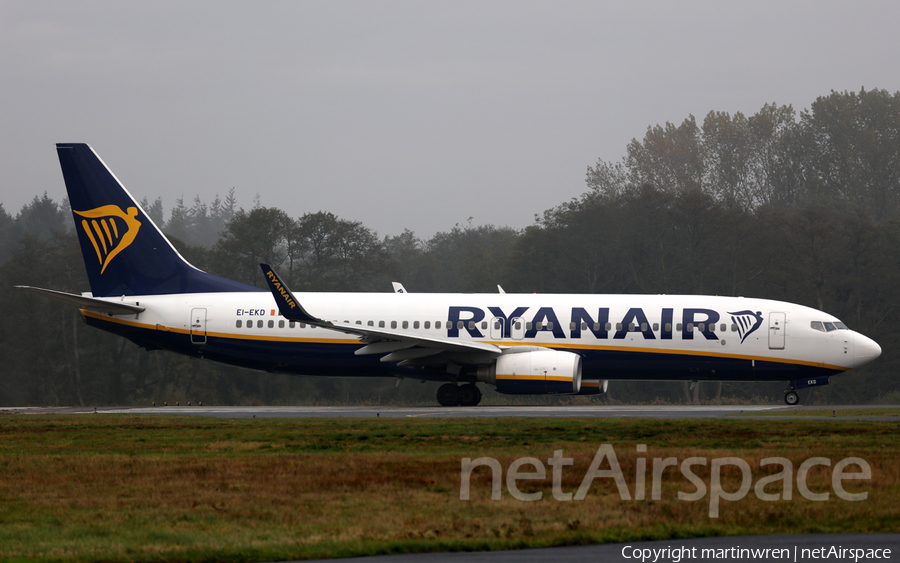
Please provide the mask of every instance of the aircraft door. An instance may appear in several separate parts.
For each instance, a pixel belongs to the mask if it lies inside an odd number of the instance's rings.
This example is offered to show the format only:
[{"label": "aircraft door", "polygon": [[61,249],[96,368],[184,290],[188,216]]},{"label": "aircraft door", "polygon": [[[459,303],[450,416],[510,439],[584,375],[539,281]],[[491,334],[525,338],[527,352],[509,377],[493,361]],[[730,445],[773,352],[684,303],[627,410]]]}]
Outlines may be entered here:
[{"label": "aircraft door", "polygon": [[523,340],[525,333],[525,321],[521,318],[515,317],[510,320],[511,333],[510,335],[512,339],[519,340]]},{"label": "aircraft door", "polygon": [[769,325],[768,329],[769,335],[769,349],[777,350],[781,350],[785,348],[785,332],[786,314],[779,312],[772,312],[769,316]]},{"label": "aircraft door", "polygon": [[206,344],[206,334],[207,312],[206,308],[193,308],[191,314],[191,342],[194,344]]},{"label": "aircraft door", "polygon": [[490,322],[490,332],[489,332],[491,340],[501,340],[503,337],[503,328],[505,319],[498,317],[493,317]]}]

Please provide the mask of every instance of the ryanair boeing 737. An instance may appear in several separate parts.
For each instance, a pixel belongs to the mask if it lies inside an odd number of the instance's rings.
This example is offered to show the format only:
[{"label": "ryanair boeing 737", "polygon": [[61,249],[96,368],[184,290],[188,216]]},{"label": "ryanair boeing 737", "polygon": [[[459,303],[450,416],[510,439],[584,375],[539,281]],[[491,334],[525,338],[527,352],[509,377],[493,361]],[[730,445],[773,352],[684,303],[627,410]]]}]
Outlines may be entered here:
[{"label": "ryanair boeing 737", "polygon": [[61,143],[57,150],[92,292],[78,295],[31,287],[22,288],[79,307],[86,324],[123,336],[149,350],[163,349],[199,358],[271,372],[298,375],[349,377],[396,377],[445,382],[436,393],[440,405],[476,405],[481,401],[480,383],[510,394],[604,394],[609,380],[786,381],[785,403],[798,404],[797,389],[828,384],[829,377],[876,360],[882,351],[878,344],[826,313],[796,304],[761,299],[684,295],[643,295],[489,294],[345,293],[293,293],[270,265],[260,264],[270,292],[197,270],[185,261],[93,150],[87,144]]}]

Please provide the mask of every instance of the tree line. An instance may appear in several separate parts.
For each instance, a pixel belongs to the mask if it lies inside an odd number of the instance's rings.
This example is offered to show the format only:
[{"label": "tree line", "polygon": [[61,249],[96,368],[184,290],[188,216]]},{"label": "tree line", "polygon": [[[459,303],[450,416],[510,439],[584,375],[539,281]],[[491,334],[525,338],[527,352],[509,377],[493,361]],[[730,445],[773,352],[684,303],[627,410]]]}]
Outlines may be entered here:
[{"label": "tree line", "polygon": [[[382,238],[364,225],[321,210],[293,218],[280,209],[254,204],[249,210],[238,206],[234,190],[207,205],[196,198],[191,208],[179,199],[164,222],[162,200],[141,203],[189,262],[209,272],[265,288],[258,262],[273,263],[294,291],[389,291],[393,280],[416,292],[494,292],[498,283],[508,292],[579,293],[642,293],[742,295],[791,301],[826,311],[879,342],[885,352],[879,361],[834,379],[831,386],[816,389],[808,400],[845,403],[900,402],[900,384],[894,375],[898,364],[900,247],[900,93],[859,90],[820,97],[798,116],[790,106],[766,105],[753,116],[711,111],[699,126],[692,115],[678,125],[653,126],[629,144],[621,162],[599,161],[587,169],[585,194],[544,212],[526,229],[462,224],[423,240],[410,231]],[[67,203],[36,197],[14,217],[0,206],[0,276],[8,290],[2,303],[0,404],[121,404],[192,400],[218,404],[380,401],[432,402],[432,384],[299,378],[257,373],[159,352],[145,352],[123,339],[82,326],[77,310],[27,294],[13,293],[11,285],[33,285],[77,293],[89,289]],[[691,391],[683,384],[613,382],[606,401],[779,400],[782,384],[704,384]]]}]

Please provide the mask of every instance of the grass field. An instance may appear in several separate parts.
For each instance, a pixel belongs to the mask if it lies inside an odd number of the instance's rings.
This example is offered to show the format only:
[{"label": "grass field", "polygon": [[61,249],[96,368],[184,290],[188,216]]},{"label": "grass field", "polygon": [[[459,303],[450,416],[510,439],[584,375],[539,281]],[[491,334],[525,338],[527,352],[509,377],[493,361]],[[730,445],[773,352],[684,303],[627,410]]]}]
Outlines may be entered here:
[{"label": "grass field", "polygon": [[[900,437],[900,422],[814,421],[484,418],[416,419],[228,419],[102,415],[0,416],[0,558],[7,560],[86,561],[255,561],[420,551],[501,549],[715,535],[852,532],[900,532],[900,465],[896,461]],[[662,473],[660,500],[635,500],[636,467],[646,458],[646,497],[650,499],[653,458],[675,457],[679,462],[693,456],[712,459],[734,456],[748,461],[755,482],[781,467],[760,468],[759,459],[776,456],[792,460],[794,478],[802,461],[817,456],[837,461],[853,455],[871,465],[872,479],[843,482],[848,493],[868,492],[867,500],[846,502],[833,493],[831,467],[814,466],[806,479],[812,492],[831,492],[826,502],[803,499],[792,480],[793,499],[763,502],[751,491],[743,500],[721,501],[719,518],[710,518],[710,494],[694,502],[678,499],[678,493],[696,490],[675,467]],[[562,470],[561,491],[575,493],[601,444],[612,444],[633,500],[622,500],[613,478],[596,478],[583,500],[562,501],[553,499],[551,468],[547,463],[557,449],[575,461]],[[506,487],[507,470],[514,460],[528,455],[547,466],[546,480],[517,481],[523,493],[543,492],[541,501],[517,501]],[[501,501],[491,500],[491,471],[481,466],[472,473],[470,501],[460,500],[461,458],[497,458],[504,472]],[[734,491],[740,487],[741,471],[732,465],[723,472],[723,490]],[[692,469],[709,486],[710,463]],[[781,492],[782,480],[765,487],[766,493]],[[647,444],[647,453],[636,452],[637,444]]]},{"label": "grass field", "polygon": [[850,416],[869,417],[900,417],[900,408],[896,407],[877,407],[859,408],[848,407],[844,408],[828,409],[827,408],[767,411],[751,412],[736,414],[732,416],[766,416],[783,417],[787,416],[794,417]]}]

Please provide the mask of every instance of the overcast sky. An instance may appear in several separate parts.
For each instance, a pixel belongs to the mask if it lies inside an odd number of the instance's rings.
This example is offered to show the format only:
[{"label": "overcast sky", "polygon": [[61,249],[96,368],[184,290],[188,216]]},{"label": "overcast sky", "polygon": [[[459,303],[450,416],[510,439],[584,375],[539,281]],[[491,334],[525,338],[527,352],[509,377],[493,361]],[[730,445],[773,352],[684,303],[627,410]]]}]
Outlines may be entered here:
[{"label": "overcast sky", "polygon": [[167,214],[177,198],[210,200],[234,187],[241,207],[250,208],[257,193],[262,205],[281,208],[293,216],[323,210],[363,223],[384,237],[409,229],[424,238],[467,222],[525,228],[537,214],[585,192],[585,169],[599,160],[621,160],[627,143],[652,125],[717,111],[756,113],[764,103],[792,104],[798,111],[832,90],[900,89],[900,1],[727,2],[467,1],[163,2],[1,0],[0,17],[0,200],[10,214],[44,191],[59,202],[66,195],[53,143],[88,142],[137,199],[162,197]]}]

